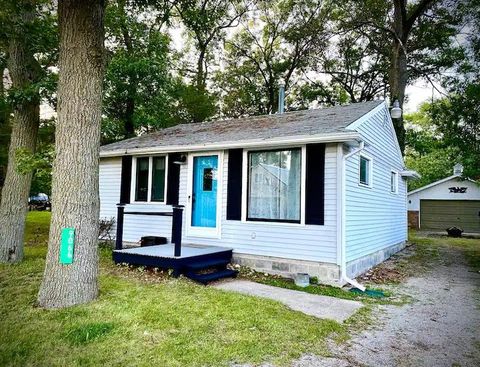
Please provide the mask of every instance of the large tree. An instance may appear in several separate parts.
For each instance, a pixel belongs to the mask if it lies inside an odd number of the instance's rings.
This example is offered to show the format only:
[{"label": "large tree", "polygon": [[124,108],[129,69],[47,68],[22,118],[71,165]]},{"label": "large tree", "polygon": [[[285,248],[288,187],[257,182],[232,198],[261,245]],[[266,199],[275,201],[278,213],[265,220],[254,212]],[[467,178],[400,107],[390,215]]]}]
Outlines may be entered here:
[{"label": "large tree", "polygon": [[306,80],[305,84],[301,85],[296,92],[297,103],[301,106],[306,108],[313,100],[323,105],[333,105],[366,101],[385,96],[388,90],[388,80],[386,71],[388,67],[388,60],[383,54],[378,53],[367,38],[354,30],[349,31],[345,34],[341,31],[332,31],[335,35],[330,41],[329,46],[325,52],[314,54],[311,69],[315,73],[308,72],[305,76]]},{"label": "large tree", "polygon": [[410,183],[411,189],[428,184],[451,174],[453,165],[457,163],[462,163],[464,167],[464,176],[476,180],[480,180],[480,45],[480,0],[466,0],[459,5],[458,9],[463,19],[462,39],[463,53],[464,57],[456,62],[448,76],[442,78],[442,85],[447,94],[436,100],[422,105],[418,112],[405,117],[408,122],[406,158],[408,165],[422,174],[421,180],[415,180]]},{"label": "large tree", "polygon": [[1,200],[1,192],[5,178],[8,161],[8,150],[10,139],[11,132],[11,128],[9,122],[9,114],[10,116],[9,106],[6,100],[4,77],[4,75],[6,68],[6,56],[5,52],[0,50],[0,79],[1,77],[0,86],[0,202]]},{"label": "large tree", "polygon": [[250,0],[237,0],[233,1],[221,0],[179,0],[174,2],[176,11],[186,30],[187,40],[193,44],[193,50],[185,49],[186,57],[185,64],[181,71],[182,75],[187,77],[191,84],[179,89],[181,107],[186,113],[186,118],[193,122],[201,122],[213,116],[216,111],[216,96],[208,89],[209,74],[213,67],[217,66],[221,52],[222,43],[226,38],[228,29],[238,26],[240,21],[248,11],[251,4]]},{"label": "large tree", "polygon": [[118,0],[109,2],[106,11],[105,23],[106,31],[108,66],[106,72],[104,98],[104,116],[102,133],[103,143],[134,136],[139,132],[158,127],[164,127],[173,123],[173,118],[176,114],[174,90],[179,82],[172,75],[175,68],[173,53],[170,48],[170,40],[163,28],[164,24],[168,21],[171,8],[167,2],[130,0]]},{"label": "large tree", "polygon": [[225,38],[225,32],[230,28],[238,26],[239,22],[242,17],[249,9],[249,2],[241,0],[232,1],[220,0],[179,0],[175,2],[175,7],[181,20],[187,31],[187,35],[192,39],[195,47],[196,60],[194,64],[193,73],[194,85],[198,91],[202,91],[206,89],[209,70],[209,63],[213,58],[214,47],[218,46],[219,42]]},{"label": "large tree", "polygon": [[217,82],[222,98],[222,114],[234,117],[249,114],[268,114],[277,111],[278,97],[277,89],[280,81],[284,83],[287,90],[293,85],[303,69],[307,67],[312,56],[323,51],[327,40],[326,30],[329,25],[330,3],[312,0],[300,2],[280,0],[276,1],[259,1],[253,13],[255,17],[242,22],[242,26],[239,32],[226,42],[226,50],[225,69],[217,75]]},{"label": "large tree", "polygon": [[41,48],[44,44],[41,39],[43,32],[40,25],[41,21],[37,2],[33,1],[4,2],[0,16],[2,20],[1,40],[7,55],[7,66],[11,82],[9,93],[13,117],[8,156],[8,163],[0,206],[0,262],[17,262],[23,259],[23,248],[24,226],[32,175],[32,170],[24,172],[18,169],[18,153],[34,154],[35,150],[40,117],[39,111],[40,105],[40,82],[44,73],[35,53],[45,51]]},{"label": "large tree", "polygon": [[[97,279],[98,275],[98,233],[99,201],[98,182],[100,134],[102,107],[102,87],[104,72],[104,29],[103,25],[105,4],[103,0],[59,0],[58,11],[60,39],[58,97],[58,117],[55,140],[56,155],[53,168],[52,215],[45,271],[38,298],[40,306],[47,308],[60,308],[88,302],[96,298],[98,293]],[[59,257],[61,234],[63,228],[75,228],[74,239],[75,243],[73,263],[68,265],[60,264]]]},{"label": "large tree", "polygon": [[[458,32],[461,18],[458,8],[462,0],[420,0],[416,1],[400,0],[385,1],[381,0],[370,0],[362,1],[346,0],[339,3],[342,10],[341,22],[345,33],[354,30],[364,35],[376,51],[389,59],[389,66],[385,71],[388,78],[390,98],[391,102],[398,100],[402,108],[404,103],[406,87],[418,78],[423,78],[433,83],[433,77],[438,76],[452,66],[454,61],[462,56],[461,49],[453,46],[452,39]],[[403,151],[405,140],[405,129],[402,117],[394,121],[395,128],[400,145]]]}]

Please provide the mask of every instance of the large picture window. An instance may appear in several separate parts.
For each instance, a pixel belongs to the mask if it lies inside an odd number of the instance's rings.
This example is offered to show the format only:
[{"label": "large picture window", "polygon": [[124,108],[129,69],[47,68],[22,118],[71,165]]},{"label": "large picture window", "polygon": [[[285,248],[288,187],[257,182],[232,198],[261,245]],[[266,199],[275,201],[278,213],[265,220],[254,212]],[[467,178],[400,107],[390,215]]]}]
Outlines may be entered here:
[{"label": "large picture window", "polygon": [[165,156],[155,156],[153,157],[139,157],[135,159],[136,166],[134,192],[135,201],[140,202],[165,202],[166,159]]},{"label": "large picture window", "polygon": [[287,222],[300,223],[301,197],[301,148],[280,150],[249,152],[248,157],[248,187],[247,220],[257,220]]}]

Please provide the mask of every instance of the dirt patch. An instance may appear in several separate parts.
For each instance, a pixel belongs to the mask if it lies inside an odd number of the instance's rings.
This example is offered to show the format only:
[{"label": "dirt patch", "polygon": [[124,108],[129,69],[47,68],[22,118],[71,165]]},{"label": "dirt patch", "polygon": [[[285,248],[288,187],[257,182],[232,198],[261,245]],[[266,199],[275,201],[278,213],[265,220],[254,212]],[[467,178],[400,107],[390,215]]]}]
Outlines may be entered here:
[{"label": "dirt patch", "polygon": [[406,277],[405,273],[398,270],[399,269],[384,267],[377,267],[370,270],[360,277],[358,278],[362,282],[366,282],[378,284],[394,283],[398,283],[402,281]]},{"label": "dirt patch", "polygon": [[[353,322],[352,338],[345,343],[330,342],[330,357],[324,357],[311,354],[304,355],[293,363],[292,367],[333,367],[388,366],[411,367],[423,366],[427,367],[480,366],[480,252],[480,241],[469,243],[452,242],[447,238],[418,238],[417,245],[410,246],[370,272],[364,279],[371,283],[383,283],[382,288],[389,288],[396,294],[409,298],[412,301],[401,305],[371,305],[372,309],[365,324]],[[262,367],[271,367],[266,364]]]},{"label": "dirt patch", "polygon": [[435,245],[430,247],[428,244],[435,241],[432,237],[425,242],[417,243],[415,242],[409,243],[405,249],[393,255],[387,260],[358,277],[358,280],[363,283],[373,285],[379,284],[386,285],[397,284],[405,281],[409,277],[417,276],[422,273],[428,270],[437,263],[439,258],[438,249]]},{"label": "dirt patch", "polygon": [[[353,366],[480,366],[480,302],[479,298],[480,274],[468,267],[463,251],[457,248],[438,246],[435,260],[429,258],[430,266],[416,276],[406,279],[405,283],[395,286],[395,292],[412,297],[412,302],[400,307],[391,305],[375,306],[375,316],[373,325],[367,330],[356,333],[348,343],[340,345],[331,344],[332,358],[324,358],[311,355],[304,356],[292,365],[296,367],[333,366],[339,367]],[[423,248],[409,248],[411,264],[399,267],[407,270],[398,270],[398,264],[407,258],[407,254],[399,254],[401,261],[393,260],[372,272],[370,279],[375,281],[375,276],[381,281],[399,276],[404,277],[423,255],[416,253]],[[395,268],[400,274],[404,271],[403,275],[397,275]]]}]

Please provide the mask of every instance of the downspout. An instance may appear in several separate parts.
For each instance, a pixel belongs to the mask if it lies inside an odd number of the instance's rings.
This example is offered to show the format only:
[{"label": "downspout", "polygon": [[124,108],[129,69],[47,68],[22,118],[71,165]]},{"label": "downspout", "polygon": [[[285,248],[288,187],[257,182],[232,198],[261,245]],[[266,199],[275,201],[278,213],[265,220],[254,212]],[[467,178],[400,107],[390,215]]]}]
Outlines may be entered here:
[{"label": "downspout", "polygon": [[359,147],[352,151],[342,157],[342,209],[341,232],[341,275],[340,282],[344,282],[348,283],[362,291],[366,290],[365,286],[362,285],[355,280],[349,278],[347,274],[346,243],[346,163],[347,159],[363,150],[364,148],[364,141],[361,141]]}]

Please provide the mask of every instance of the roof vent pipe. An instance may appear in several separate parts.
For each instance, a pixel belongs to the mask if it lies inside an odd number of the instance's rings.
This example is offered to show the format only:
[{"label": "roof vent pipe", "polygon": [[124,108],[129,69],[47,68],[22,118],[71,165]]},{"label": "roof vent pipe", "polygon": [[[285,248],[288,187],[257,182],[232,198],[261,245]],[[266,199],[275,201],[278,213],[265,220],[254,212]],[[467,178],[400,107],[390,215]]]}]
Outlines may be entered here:
[{"label": "roof vent pipe", "polygon": [[463,174],[463,170],[464,168],[462,164],[459,163],[455,164],[455,165],[453,169],[453,174],[456,175],[461,175]]},{"label": "roof vent pipe", "polygon": [[282,79],[280,82],[279,80],[279,87],[278,106],[278,112],[279,114],[283,114],[284,113],[285,105],[285,83]]}]

